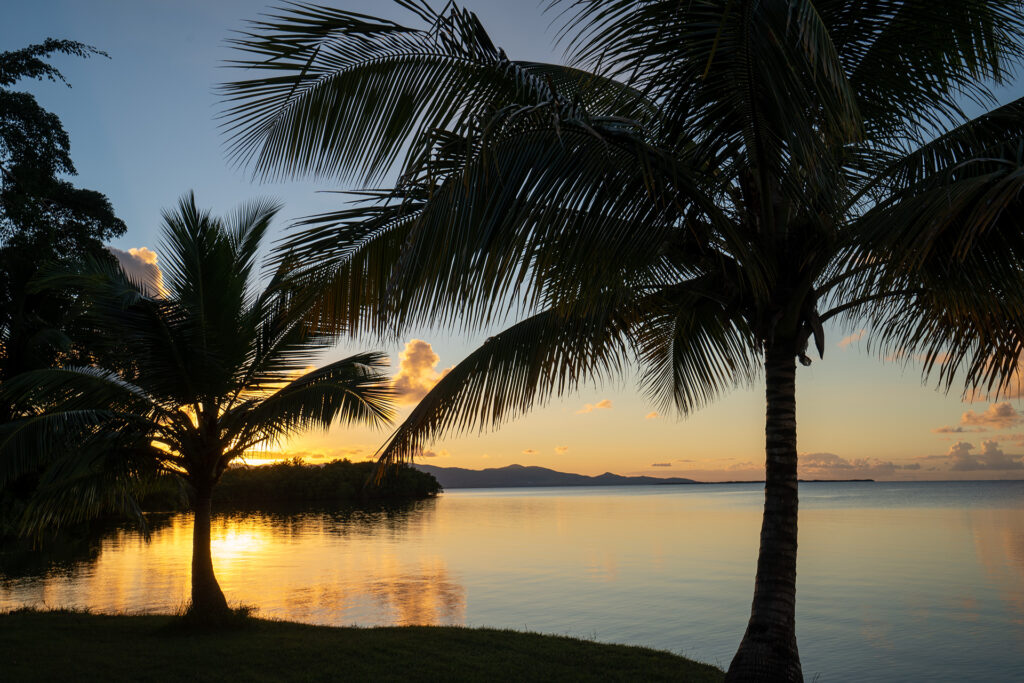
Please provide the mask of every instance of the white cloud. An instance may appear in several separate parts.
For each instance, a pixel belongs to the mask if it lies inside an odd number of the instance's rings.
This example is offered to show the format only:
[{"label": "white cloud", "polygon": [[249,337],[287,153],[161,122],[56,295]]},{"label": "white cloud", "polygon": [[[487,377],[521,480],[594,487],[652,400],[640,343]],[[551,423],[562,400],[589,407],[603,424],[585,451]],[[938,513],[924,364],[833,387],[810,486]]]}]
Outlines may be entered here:
[{"label": "white cloud", "polygon": [[163,295],[164,291],[162,272],[158,264],[158,255],[146,247],[131,248],[125,251],[112,247],[108,247],[109,251],[116,257],[121,267],[130,278],[141,285],[146,293],[152,295]]},{"label": "white cloud", "polygon": [[436,370],[440,358],[434,351],[430,343],[417,339],[412,339],[406,345],[403,351],[399,355],[400,361],[398,373],[393,377],[393,386],[396,402],[403,404],[414,404],[421,400],[451,368],[439,373]]}]

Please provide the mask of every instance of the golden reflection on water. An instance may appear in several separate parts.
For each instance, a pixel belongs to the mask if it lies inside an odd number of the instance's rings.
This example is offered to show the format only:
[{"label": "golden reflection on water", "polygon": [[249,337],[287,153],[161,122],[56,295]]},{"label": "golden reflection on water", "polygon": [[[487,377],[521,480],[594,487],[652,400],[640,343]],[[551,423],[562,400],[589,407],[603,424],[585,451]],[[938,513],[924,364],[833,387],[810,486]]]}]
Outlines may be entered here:
[{"label": "golden reflection on water", "polygon": [[[604,490],[460,491],[400,510],[364,512],[235,513],[215,516],[212,541],[215,570],[231,603],[257,606],[259,615],[313,623],[375,625],[456,624],[532,630],[675,650],[708,662],[727,663],[747,623],[764,494],[757,486],[714,487],[626,487]],[[802,658],[810,681],[820,672],[822,680],[1024,680],[1024,660],[1018,654],[1024,641],[1024,485],[820,485],[802,488],[797,618]],[[152,543],[146,545],[135,532],[117,531],[105,536],[76,562],[19,573],[0,568],[0,609],[24,605],[78,606],[100,611],[174,611],[188,598],[191,545],[191,515],[154,519]]]},{"label": "golden reflection on water", "polygon": [[[261,616],[295,619],[315,623],[397,624],[460,624],[465,620],[465,591],[449,574],[444,558],[434,554],[407,555],[390,539],[322,520],[258,515],[215,516],[211,536],[215,571],[230,603],[256,606]],[[177,515],[153,532],[149,545],[132,532],[119,531],[103,541],[100,552],[93,562],[71,573],[53,572],[42,581],[6,582],[0,592],[0,605],[31,604],[55,607],[84,607],[103,612],[163,612],[180,610],[188,600],[192,538],[191,515]],[[299,535],[302,527],[307,531],[300,542]],[[321,533],[309,533],[315,526]]]}]

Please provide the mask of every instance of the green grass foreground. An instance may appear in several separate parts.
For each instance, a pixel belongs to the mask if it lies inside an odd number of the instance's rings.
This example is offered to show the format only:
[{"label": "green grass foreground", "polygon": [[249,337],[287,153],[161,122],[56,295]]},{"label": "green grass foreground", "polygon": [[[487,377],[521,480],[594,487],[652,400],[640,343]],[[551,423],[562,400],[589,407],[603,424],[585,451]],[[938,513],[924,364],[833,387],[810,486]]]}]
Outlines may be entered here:
[{"label": "green grass foreground", "polygon": [[242,626],[224,631],[197,631],[181,628],[179,617],[102,615],[63,611],[17,611],[0,614],[0,656],[5,680],[147,681],[180,680],[210,681],[409,680],[493,681],[497,680],[720,681],[724,674],[718,669],[665,652],[638,647],[602,644],[572,638],[502,630],[447,627],[336,628],[248,618]]}]

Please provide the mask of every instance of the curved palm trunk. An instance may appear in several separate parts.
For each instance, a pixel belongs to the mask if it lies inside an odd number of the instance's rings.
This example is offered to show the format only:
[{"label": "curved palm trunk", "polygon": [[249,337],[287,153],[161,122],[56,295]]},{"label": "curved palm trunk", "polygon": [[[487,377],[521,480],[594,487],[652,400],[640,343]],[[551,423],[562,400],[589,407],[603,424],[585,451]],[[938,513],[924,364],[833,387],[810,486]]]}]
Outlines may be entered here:
[{"label": "curved palm trunk", "polygon": [[753,603],[747,629],[726,676],[727,681],[803,681],[796,639],[795,624],[798,493],[797,470],[795,386],[795,356],[792,343],[772,343],[765,350],[766,390],[766,474],[765,503]]},{"label": "curved palm trunk", "polygon": [[191,605],[190,612],[201,618],[215,618],[229,612],[225,597],[218,583],[213,570],[211,548],[211,491],[197,491],[195,506],[191,582]]}]

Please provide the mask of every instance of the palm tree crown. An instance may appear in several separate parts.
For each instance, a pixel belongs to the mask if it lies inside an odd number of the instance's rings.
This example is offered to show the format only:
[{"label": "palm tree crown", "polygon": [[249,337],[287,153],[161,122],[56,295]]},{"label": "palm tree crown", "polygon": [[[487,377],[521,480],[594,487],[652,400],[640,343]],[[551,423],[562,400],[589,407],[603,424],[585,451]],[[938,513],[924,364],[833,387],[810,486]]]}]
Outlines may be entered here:
[{"label": "palm tree crown", "polygon": [[423,29],[305,4],[260,22],[235,41],[254,77],[226,85],[226,124],[235,158],[262,173],[307,173],[372,182],[400,158],[402,175],[394,188],[367,193],[353,207],[307,219],[282,252],[305,263],[303,277],[326,293],[309,313],[324,329],[390,331],[429,321],[484,326],[514,309],[522,319],[457,365],[417,407],[382,452],[384,461],[412,458],[424,444],[452,429],[493,426],[593,377],[617,373],[635,357],[650,396],[688,411],[763,373],[766,386],[766,505],[751,621],[729,675],[737,679],[801,680],[794,625],[797,532],[796,360],[808,365],[810,343],[823,355],[826,321],[844,317],[866,319],[883,346],[922,355],[947,385],[1004,389],[1023,349],[1024,244],[1014,224],[1023,184],[1024,99],[969,120],[960,111],[964,102],[993,103],[989,85],[1006,81],[1024,56],[1024,14],[1020,0],[759,0],[580,0],[565,4],[563,33],[575,66],[513,61],[494,45],[474,14],[449,3],[440,13],[415,0],[407,0]]},{"label": "palm tree crown", "polygon": [[29,524],[37,527],[90,516],[108,507],[135,509],[132,492],[155,476],[168,474],[183,479],[192,489],[196,514],[193,567],[193,609],[213,613],[227,608],[213,573],[208,542],[211,491],[229,463],[248,452],[312,427],[326,428],[336,420],[382,426],[392,419],[389,378],[379,371],[388,361],[379,353],[363,353],[312,370],[318,353],[332,346],[332,337],[309,332],[302,322],[306,307],[303,298],[294,294],[287,265],[278,266],[263,289],[256,289],[258,246],[279,207],[266,201],[247,204],[225,221],[198,210],[191,194],[181,201],[176,212],[165,212],[161,279],[153,282],[136,282],[117,266],[97,261],[75,273],[52,275],[51,282],[77,287],[86,299],[91,321],[126,359],[119,371],[93,367],[69,367],[29,372],[5,383],[4,390],[36,407],[35,414],[6,427],[0,438],[0,480],[6,481],[31,468],[46,467],[39,493],[28,511]]}]

